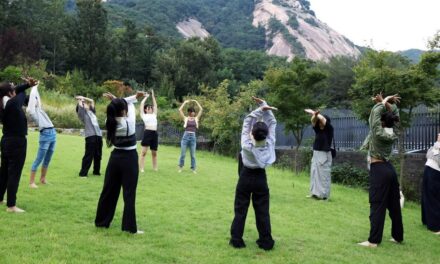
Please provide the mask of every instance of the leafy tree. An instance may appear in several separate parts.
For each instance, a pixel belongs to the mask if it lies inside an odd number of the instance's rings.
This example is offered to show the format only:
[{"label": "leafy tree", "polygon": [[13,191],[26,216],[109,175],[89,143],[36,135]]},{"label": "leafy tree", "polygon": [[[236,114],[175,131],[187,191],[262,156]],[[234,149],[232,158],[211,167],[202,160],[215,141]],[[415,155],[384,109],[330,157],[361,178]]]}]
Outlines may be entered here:
[{"label": "leafy tree", "polygon": [[240,149],[240,134],[244,117],[249,111],[249,106],[253,107],[251,97],[256,94],[262,89],[264,85],[262,81],[253,81],[246,85],[241,87],[240,92],[237,96],[233,97],[228,92],[229,80],[225,80],[214,89],[211,89],[206,86],[202,87],[200,101],[204,108],[204,112],[202,126],[206,128],[211,134],[211,138],[214,142],[214,151],[230,155],[235,155]]},{"label": "leafy tree", "polygon": [[107,13],[102,4],[101,0],[79,0],[76,2],[77,6],[77,16],[70,22],[69,29],[69,37],[70,45],[69,49],[71,66],[81,68],[86,73],[87,77],[97,80],[101,80],[105,78],[109,71],[108,71],[111,60],[109,51],[111,47],[110,47],[107,29]]},{"label": "leafy tree", "polygon": [[328,99],[327,107],[349,108],[351,104],[350,99],[348,93],[352,85],[354,84],[355,78],[353,69],[357,62],[356,60],[350,57],[341,56],[338,56],[330,58],[329,62],[319,62],[318,65],[319,68],[326,73],[327,77],[323,85],[323,90],[324,97]]},{"label": "leafy tree", "polygon": [[272,105],[278,108],[277,118],[285,124],[286,133],[292,132],[297,142],[297,151],[302,143],[304,128],[310,124],[310,117],[304,113],[304,108],[316,108],[323,103],[316,97],[317,89],[321,83],[326,77],[324,73],[318,68],[311,61],[303,59],[295,58],[287,68],[272,68],[267,71],[264,78],[269,88],[269,95]]},{"label": "leafy tree", "polygon": [[[430,52],[425,53],[418,64],[412,64],[405,58],[401,55],[395,53],[383,51],[379,52],[370,50],[372,51],[367,52],[354,69],[355,75],[355,83],[350,91],[353,110],[361,119],[367,122],[370,111],[374,103],[370,99],[372,96],[381,92],[386,95],[395,94],[399,94],[402,98],[401,102],[399,106],[401,123],[400,127],[399,146],[399,150],[401,161],[401,168],[403,166],[404,143],[405,137],[404,131],[411,123],[413,109],[417,106],[423,104],[430,106],[437,104],[440,97],[439,89],[435,85],[435,80],[439,75],[438,66],[440,62],[440,53]],[[401,177],[403,170],[401,169]]]}]

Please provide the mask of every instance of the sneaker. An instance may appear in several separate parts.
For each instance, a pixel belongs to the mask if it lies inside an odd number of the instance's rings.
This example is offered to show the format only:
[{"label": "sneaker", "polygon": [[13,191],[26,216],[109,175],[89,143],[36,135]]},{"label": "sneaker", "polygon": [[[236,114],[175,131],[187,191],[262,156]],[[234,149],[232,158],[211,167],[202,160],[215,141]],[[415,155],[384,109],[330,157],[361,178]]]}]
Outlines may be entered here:
[{"label": "sneaker", "polygon": [[182,168],[179,168],[178,171],[178,173],[181,173],[182,172]]},{"label": "sneaker", "polygon": [[402,242],[401,240],[400,242],[396,240],[393,238],[392,237],[389,241],[396,244],[401,244]]},{"label": "sneaker", "polygon": [[144,231],[140,230],[136,230],[138,231],[134,234],[139,235],[145,234],[144,233]]},{"label": "sneaker", "polygon": [[193,174],[197,174],[196,170],[192,170]]},{"label": "sneaker", "polygon": [[26,211],[24,210],[19,208],[15,206],[13,207],[9,207],[5,210],[8,212],[13,213],[23,213]]},{"label": "sneaker", "polygon": [[436,232],[433,233],[436,235],[440,235],[440,231]]},{"label": "sneaker", "polygon": [[143,173],[145,172],[144,169],[141,169],[140,172]]},{"label": "sneaker", "polygon": [[366,247],[376,248],[377,246],[377,244],[371,243],[369,241],[365,241],[363,242],[357,243],[358,245]]},{"label": "sneaker", "polygon": [[34,188],[35,189],[39,187],[34,183],[32,183],[30,184],[29,185],[30,188]]}]

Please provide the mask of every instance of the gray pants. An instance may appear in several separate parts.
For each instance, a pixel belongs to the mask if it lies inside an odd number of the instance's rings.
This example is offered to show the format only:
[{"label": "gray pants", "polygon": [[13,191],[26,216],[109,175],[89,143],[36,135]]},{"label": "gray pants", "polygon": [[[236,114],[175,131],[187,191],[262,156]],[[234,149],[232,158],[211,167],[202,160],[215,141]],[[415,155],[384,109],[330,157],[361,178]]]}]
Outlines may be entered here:
[{"label": "gray pants", "polygon": [[330,194],[331,176],[331,171],[332,157],[330,151],[318,151],[314,150],[311,165],[310,194],[318,197],[319,198],[329,198]]}]

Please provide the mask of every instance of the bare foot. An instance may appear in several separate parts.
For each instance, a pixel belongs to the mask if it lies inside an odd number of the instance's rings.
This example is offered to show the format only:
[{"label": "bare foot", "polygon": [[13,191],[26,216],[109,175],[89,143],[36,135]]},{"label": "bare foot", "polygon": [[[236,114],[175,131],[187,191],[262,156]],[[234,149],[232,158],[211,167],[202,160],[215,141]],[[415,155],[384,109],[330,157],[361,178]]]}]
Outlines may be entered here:
[{"label": "bare foot", "polygon": [[26,211],[24,210],[19,208],[15,206],[13,207],[9,207],[5,210],[8,212],[15,213],[23,213]]},{"label": "bare foot", "polygon": [[44,185],[48,184],[49,183],[45,180],[47,179],[40,179],[40,183]]},{"label": "bare foot", "polygon": [[39,187],[34,183],[30,183],[29,186],[30,188],[34,188],[35,189]]},{"label": "bare foot", "polygon": [[363,241],[365,242],[357,243],[357,244],[361,246],[375,248],[377,247],[377,244],[371,243],[368,241]]}]

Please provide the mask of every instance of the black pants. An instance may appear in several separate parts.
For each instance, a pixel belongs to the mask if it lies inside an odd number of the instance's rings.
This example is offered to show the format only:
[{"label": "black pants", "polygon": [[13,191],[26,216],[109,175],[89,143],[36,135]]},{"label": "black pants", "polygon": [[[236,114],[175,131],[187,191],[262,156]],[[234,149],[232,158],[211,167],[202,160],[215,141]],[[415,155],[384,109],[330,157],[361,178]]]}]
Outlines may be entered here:
[{"label": "black pants", "polygon": [[267,250],[273,248],[274,244],[271,234],[271,228],[269,210],[269,189],[267,184],[266,173],[264,169],[250,169],[243,166],[241,170],[240,176],[237,184],[235,197],[234,208],[235,216],[231,226],[231,244],[237,247],[244,246],[243,235],[247,213],[251,197],[255,213],[257,229],[259,233],[259,238],[256,243],[262,248]]},{"label": "black pants", "polygon": [[18,189],[22,171],[25,161],[26,157],[27,141],[26,137],[2,137],[1,142],[1,157],[0,180],[0,200],[4,200],[4,195],[7,189],[7,206],[12,207],[16,205],[16,194]]},{"label": "black pants", "polygon": [[87,176],[89,170],[93,160],[93,174],[98,175],[100,174],[100,169],[102,154],[102,148],[103,144],[102,137],[98,136],[90,136],[86,138],[85,139],[85,152],[84,156],[82,160],[82,166],[80,171],[79,176]]},{"label": "black pants", "polygon": [[392,224],[391,234],[394,239],[399,242],[403,241],[403,227],[400,203],[400,198],[399,185],[396,173],[391,163],[387,162],[377,162],[371,164],[369,177],[370,181],[369,195],[370,209],[370,235],[368,239],[369,243],[381,244],[385,220],[386,210],[388,209]]},{"label": "black pants", "polygon": [[423,179],[422,190],[421,208],[422,214],[422,223],[427,226],[428,229],[434,232],[440,232],[440,172],[428,166],[425,166],[424,177]]},{"label": "black pants", "polygon": [[99,199],[95,221],[95,225],[98,227],[104,227],[108,228],[114,216],[117,203],[121,187],[121,185],[123,190],[124,208],[122,223],[122,230],[133,233],[137,232],[136,216],[135,211],[135,205],[136,191],[139,171],[138,166],[138,155],[136,150],[118,150],[116,149],[112,151],[106,170],[103,189]]}]

